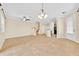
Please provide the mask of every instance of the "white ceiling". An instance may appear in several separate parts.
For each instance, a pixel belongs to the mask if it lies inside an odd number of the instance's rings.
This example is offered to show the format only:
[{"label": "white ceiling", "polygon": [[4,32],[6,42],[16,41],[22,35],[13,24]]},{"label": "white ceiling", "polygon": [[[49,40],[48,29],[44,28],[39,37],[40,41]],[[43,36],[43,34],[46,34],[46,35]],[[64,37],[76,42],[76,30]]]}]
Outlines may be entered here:
[{"label": "white ceiling", "polygon": [[[18,17],[27,16],[31,16],[33,20],[34,19],[38,19],[37,18],[38,13],[40,13],[41,5],[41,3],[3,3],[3,7],[5,10],[7,15],[9,16]],[[69,12],[73,10],[73,9],[79,6],[79,5],[79,4],[71,3],[45,3],[44,6],[44,8],[46,12],[48,15],[48,19],[52,19],[53,17],[57,17],[61,15],[62,15],[63,10],[64,11],[68,13]],[[78,5],[78,6],[77,6],[77,5]]]}]

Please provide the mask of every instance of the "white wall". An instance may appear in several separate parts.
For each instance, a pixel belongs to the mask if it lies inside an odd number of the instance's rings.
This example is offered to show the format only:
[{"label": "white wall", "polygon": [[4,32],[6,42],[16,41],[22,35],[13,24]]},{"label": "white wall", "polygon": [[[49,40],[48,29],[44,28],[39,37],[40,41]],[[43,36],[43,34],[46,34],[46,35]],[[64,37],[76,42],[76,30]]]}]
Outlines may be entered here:
[{"label": "white wall", "polygon": [[31,21],[23,22],[23,21],[18,19],[14,20],[15,19],[8,18],[6,21],[6,38],[16,37],[21,36],[28,35],[32,35],[32,29],[33,23],[29,22]]},{"label": "white wall", "polygon": [[64,20],[66,20],[62,17],[58,18],[57,19],[57,38],[64,38],[65,32],[65,25]]},{"label": "white wall", "polygon": [[76,34],[77,40],[79,43],[79,12],[77,13],[75,13],[76,23]]},{"label": "white wall", "polygon": [[45,34],[45,25],[40,23],[40,29],[39,34]]}]

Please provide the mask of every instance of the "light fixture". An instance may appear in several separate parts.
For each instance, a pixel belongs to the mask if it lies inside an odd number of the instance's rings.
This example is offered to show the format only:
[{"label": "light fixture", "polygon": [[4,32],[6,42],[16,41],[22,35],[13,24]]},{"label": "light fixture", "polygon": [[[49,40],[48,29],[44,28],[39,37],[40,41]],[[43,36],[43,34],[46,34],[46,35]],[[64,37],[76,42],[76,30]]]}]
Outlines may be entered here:
[{"label": "light fixture", "polygon": [[23,16],[23,21],[29,21],[30,20],[29,17],[27,17]]},{"label": "light fixture", "polygon": [[38,18],[41,19],[45,19],[49,16],[45,13],[44,8],[44,4],[42,2],[42,6],[41,13],[38,14]]},{"label": "light fixture", "polygon": [[23,17],[23,21],[26,21],[26,17],[24,15]]}]

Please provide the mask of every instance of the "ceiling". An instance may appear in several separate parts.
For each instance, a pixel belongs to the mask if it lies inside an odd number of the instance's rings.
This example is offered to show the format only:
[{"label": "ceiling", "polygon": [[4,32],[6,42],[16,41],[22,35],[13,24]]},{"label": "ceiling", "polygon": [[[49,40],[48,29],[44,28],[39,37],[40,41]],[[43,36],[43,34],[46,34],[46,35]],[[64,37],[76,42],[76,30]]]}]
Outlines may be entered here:
[{"label": "ceiling", "polygon": [[[29,16],[33,19],[38,19],[37,16],[39,12],[40,14],[41,4],[42,3],[3,3],[3,7],[6,12],[6,13],[8,16],[17,17],[21,17],[25,16],[28,17]],[[53,17],[57,17],[62,15],[62,12],[64,12],[68,13],[73,10],[73,9],[78,7],[79,5],[79,4],[75,3],[77,4],[73,3],[45,3],[44,6],[45,11],[48,15],[48,18],[46,19],[52,19]]]}]

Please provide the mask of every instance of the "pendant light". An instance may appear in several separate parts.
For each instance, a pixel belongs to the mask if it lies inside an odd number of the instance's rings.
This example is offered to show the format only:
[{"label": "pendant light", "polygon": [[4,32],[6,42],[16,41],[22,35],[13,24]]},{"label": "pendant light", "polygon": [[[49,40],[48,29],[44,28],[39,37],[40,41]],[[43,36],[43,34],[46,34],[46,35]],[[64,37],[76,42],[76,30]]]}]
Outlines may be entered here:
[{"label": "pendant light", "polygon": [[45,13],[44,8],[44,4],[42,2],[42,7],[41,12],[42,13],[38,14],[38,18],[41,19],[45,19],[49,16]]}]

